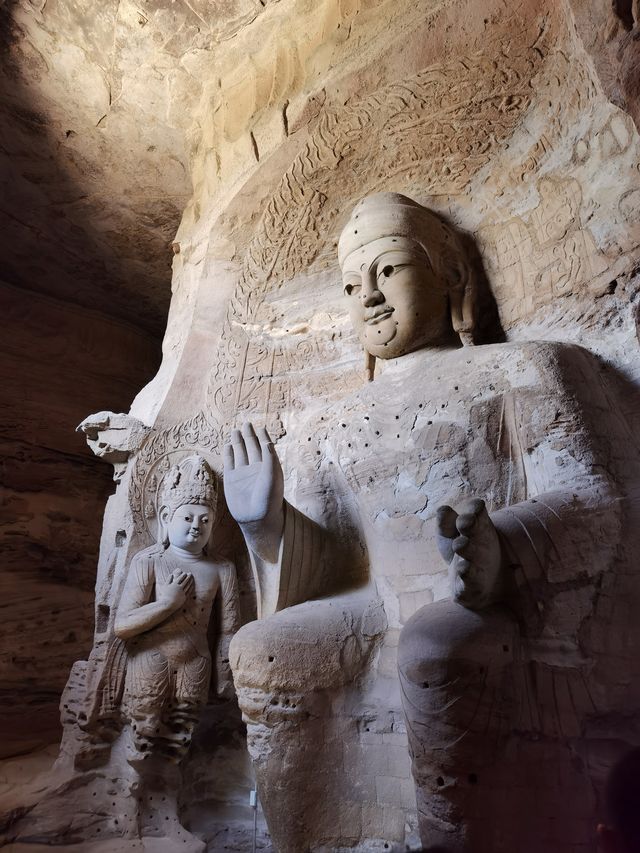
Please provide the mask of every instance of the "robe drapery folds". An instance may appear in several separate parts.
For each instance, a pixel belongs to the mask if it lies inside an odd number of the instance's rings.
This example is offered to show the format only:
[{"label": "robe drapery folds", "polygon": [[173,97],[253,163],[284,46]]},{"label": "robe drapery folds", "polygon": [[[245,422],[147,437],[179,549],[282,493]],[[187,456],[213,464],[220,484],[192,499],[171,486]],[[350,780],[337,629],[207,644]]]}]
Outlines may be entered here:
[{"label": "robe drapery folds", "polygon": [[318,525],[285,501],[285,517],[284,526],[277,563],[267,563],[249,549],[252,568],[256,585],[258,619],[263,619],[286,608],[326,593],[325,575],[323,566],[324,534]]}]

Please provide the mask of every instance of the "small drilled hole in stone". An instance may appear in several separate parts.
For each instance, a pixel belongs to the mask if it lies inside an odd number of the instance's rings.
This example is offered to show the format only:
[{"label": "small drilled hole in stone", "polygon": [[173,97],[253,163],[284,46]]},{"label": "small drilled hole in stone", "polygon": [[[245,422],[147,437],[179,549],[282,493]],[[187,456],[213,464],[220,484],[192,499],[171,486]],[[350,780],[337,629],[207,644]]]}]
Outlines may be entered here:
[{"label": "small drilled hole in stone", "polygon": [[437,785],[440,787],[444,786],[444,781],[443,777],[439,776],[436,781]]},{"label": "small drilled hole in stone", "polygon": [[269,656],[268,659],[269,662],[273,662],[274,661],[274,657],[273,656]]},{"label": "small drilled hole in stone", "polygon": [[422,685],[423,689],[424,687],[425,689],[430,687],[430,685],[428,681],[424,681]]}]

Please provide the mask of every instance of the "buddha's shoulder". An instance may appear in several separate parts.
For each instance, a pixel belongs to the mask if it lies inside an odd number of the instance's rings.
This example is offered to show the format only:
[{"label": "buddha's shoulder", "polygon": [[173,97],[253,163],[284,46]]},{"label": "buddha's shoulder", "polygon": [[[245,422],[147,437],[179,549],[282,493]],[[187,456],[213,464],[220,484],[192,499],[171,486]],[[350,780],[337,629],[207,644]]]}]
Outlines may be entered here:
[{"label": "buddha's shoulder", "polygon": [[203,555],[201,562],[212,569],[217,571],[222,575],[226,575],[235,573],[235,566],[232,561],[224,557],[214,554],[212,555]]},{"label": "buddha's shoulder", "polygon": [[588,351],[574,343],[552,340],[531,340],[523,341],[516,340],[506,342],[467,347],[455,351],[459,357],[470,356],[480,359],[487,357],[511,357],[515,356],[527,358],[557,358],[583,354],[589,355]]},{"label": "buddha's shoulder", "polygon": [[158,560],[162,559],[166,550],[163,545],[156,543],[137,552],[133,558],[132,563],[143,564],[143,563],[152,564]]},{"label": "buddha's shoulder", "polygon": [[599,359],[586,349],[574,343],[540,340],[542,341],[517,341],[466,348],[457,354],[457,358],[473,370],[498,369],[505,372],[512,380],[514,385],[527,384],[536,379],[546,384],[550,382],[569,383],[601,369]]}]

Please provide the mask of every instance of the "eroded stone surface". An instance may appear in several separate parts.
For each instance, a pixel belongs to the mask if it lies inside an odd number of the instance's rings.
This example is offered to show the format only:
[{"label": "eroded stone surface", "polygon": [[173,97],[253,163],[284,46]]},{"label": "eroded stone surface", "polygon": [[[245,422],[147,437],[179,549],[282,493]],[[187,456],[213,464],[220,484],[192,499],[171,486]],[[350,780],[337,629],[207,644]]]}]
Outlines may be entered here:
[{"label": "eroded stone surface", "polygon": [[[199,83],[171,102],[167,126],[188,127],[189,153],[181,140],[173,152],[189,169],[193,187],[175,243],[173,294],[162,369],[136,400],[130,415],[156,430],[132,458],[106,514],[97,590],[99,608],[114,545],[120,548],[118,565],[150,542],[155,518],[146,514],[163,459],[202,450],[219,473],[224,436],[248,417],[267,425],[283,462],[285,497],[356,550],[346,576],[356,583],[370,569],[389,624],[359,647],[357,622],[337,638],[373,673],[342,691],[324,685],[301,703],[310,716],[299,720],[298,689],[277,662],[277,686],[244,670],[243,705],[252,712],[249,737],[260,779],[268,782],[277,821],[300,786],[328,793],[328,813],[307,801],[308,825],[296,824],[296,837],[313,849],[367,849],[416,842],[416,818],[396,670],[399,631],[422,606],[447,596],[446,570],[435,547],[435,509],[447,479],[456,481],[442,501],[491,488],[500,410],[491,401],[515,386],[526,413],[540,387],[553,387],[557,372],[537,341],[576,342],[601,357],[611,416],[627,436],[614,446],[601,473],[608,479],[624,468],[621,525],[629,540],[614,559],[628,561],[592,589],[593,578],[564,577],[549,616],[558,637],[572,636],[585,614],[597,613],[579,632],[580,647],[614,653],[622,630],[635,624],[637,585],[629,557],[634,529],[638,362],[635,324],[638,256],[638,142],[630,96],[615,96],[591,37],[601,21],[593,3],[524,2],[515,10],[499,2],[339,3],[304,4],[283,0],[258,9],[233,9],[236,30],[212,26],[201,7],[197,34],[157,6],[142,25],[126,5],[121,12],[127,44],[117,45],[135,63],[147,35],[170,27],[178,33],[180,63]],[[383,404],[364,385],[366,367],[341,294],[335,243],[357,200],[378,191],[402,192],[437,211],[473,239],[476,269],[483,268],[513,355],[497,361],[504,387],[479,365],[380,370],[374,384]],[[596,789],[615,753],[634,740],[632,714],[620,718],[607,703],[630,701],[628,673],[637,655],[625,650],[614,667],[593,670],[594,684],[608,684],[606,710],[590,717],[576,739],[602,745],[591,773]],[[550,480],[579,465],[580,455],[556,445],[553,431],[529,456],[527,443],[512,453]],[[218,797],[219,813],[230,815],[251,784],[239,734],[225,760],[233,782]],[[166,65],[155,84],[146,86],[159,53],[139,77],[157,111],[146,109],[137,138],[164,137],[154,115],[165,117]],[[448,479],[419,468],[445,447],[441,423],[451,414],[461,464]],[[286,748],[295,731],[308,748],[297,766],[294,749],[273,764],[287,769],[284,787],[273,787],[267,735]],[[239,567],[243,621],[255,614],[255,594],[237,530],[229,540]],[[141,97],[125,86],[103,125],[133,134],[127,111]],[[545,847],[591,844],[584,827],[594,822],[580,813],[562,838],[544,838]],[[237,636],[238,659],[257,660],[261,651],[252,626]],[[571,436],[583,435],[578,404],[562,386],[569,413],[560,425]],[[312,760],[313,752],[323,740],[343,758],[344,771]],[[504,464],[499,498],[522,484],[521,470]],[[288,621],[277,642],[296,639],[296,607],[272,617]],[[199,746],[213,773],[221,746],[213,741]],[[567,651],[561,643],[546,648],[545,666],[553,668]],[[198,777],[188,790],[205,802],[212,778]],[[170,177],[168,195],[180,207],[188,191]],[[600,366],[587,356],[583,385],[593,385]],[[548,698],[558,693],[554,677],[537,686]],[[558,788],[570,789],[576,778],[559,773]],[[539,425],[555,416],[552,393]],[[416,543],[432,542],[416,566]],[[99,400],[78,416],[111,406]],[[471,375],[486,377],[478,397]],[[556,716],[568,720],[564,693]],[[81,134],[62,143],[76,151]],[[527,373],[545,361],[544,377]],[[265,706],[272,730],[261,730]],[[505,423],[520,410],[504,408]],[[464,414],[477,402],[475,421]],[[602,423],[584,430],[599,435]],[[413,401],[401,406],[400,391]],[[157,213],[161,230],[169,219]]]},{"label": "eroded stone surface", "polygon": [[60,301],[31,294],[3,285],[0,298],[3,323],[0,363],[3,392],[0,403],[2,456],[2,594],[6,607],[0,630],[0,664],[3,695],[0,714],[4,733],[0,749],[2,755],[16,755],[59,738],[59,697],[72,662],[86,654],[93,627],[93,593],[96,561],[105,501],[113,489],[110,466],[96,463],[75,427],[90,408],[104,403],[118,408],[127,406],[134,394],[138,377],[152,376],[159,355],[154,340],[133,327]]}]

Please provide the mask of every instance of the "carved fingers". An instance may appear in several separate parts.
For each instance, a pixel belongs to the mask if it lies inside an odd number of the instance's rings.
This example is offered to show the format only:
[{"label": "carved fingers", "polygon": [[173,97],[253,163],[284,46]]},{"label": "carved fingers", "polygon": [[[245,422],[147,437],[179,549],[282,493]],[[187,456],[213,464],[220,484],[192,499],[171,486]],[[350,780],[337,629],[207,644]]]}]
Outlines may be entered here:
[{"label": "carved fingers", "polygon": [[[476,557],[480,556],[488,528],[493,528],[486,509],[485,502],[477,497],[464,503],[461,512],[457,515],[456,522],[457,535],[453,540],[451,545],[453,554],[464,560],[466,564],[474,562]],[[458,569],[462,571],[467,567],[462,563]]]},{"label": "carved fingers", "polygon": [[251,423],[245,423],[241,429],[233,429],[230,440],[223,450],[224,468],[224,487],[227,504],[232,515],[240,523],[246,523],[260,521],[273,514],[281,511],[283,496],[283,476],[273,444],[266,428],[262,426],[256,431]]},{"label": "carved fingers", "polygon": [[446,504],[437,509],[437,523],[438,545],[441,554],[448,563],[456,555],[469,558],[469,549],[475,533],[488,525],[493,526],[487,512],[485,502],[477,497],[464,502],[459,513]]},{"label": "carved fingers", "polygon": [[176,583],[182,590],[186,597],[193,594],[195,591],[195,580],[193,574],[179,571],[171,574],[170,582]]},{"label": "carved fingers", "polygon": [[499,595],[502,558],[500,543],[496,529],[489,515],[484,501],[477,497],[464,502],[458,512],[448,506],[441,506],[437,512],[437,533],[439,552],[448,563],[454,599],[465,606],[477,609],[488,605]]},{"label": "carved fingers", "polygon": [[265,456],[273,456],[275,452],[273,444],[266,428],[259,427],[257,434],[251,422],[246,422],[241,429],[232,429],[230,441],[223,448],[223,461],[225,473],[241,467],[261,462]]},{"label": "carved fingers", "polygon": [[458,515],[454,509],[447,505],[442,505],[437,510],[437,542],[439,551],[443,559],[449,564],[453,558],[454,553],[452,549],[452,544],[458,533],[456,523]]},{"label": "carved fingers", "polygon": [[158,584],[157,595],[158,599],[175,609],[181,606],[187,598],[195,593],[195,580],[192,574],[181,571],[176,571],[169,576],[165,584]]}]

